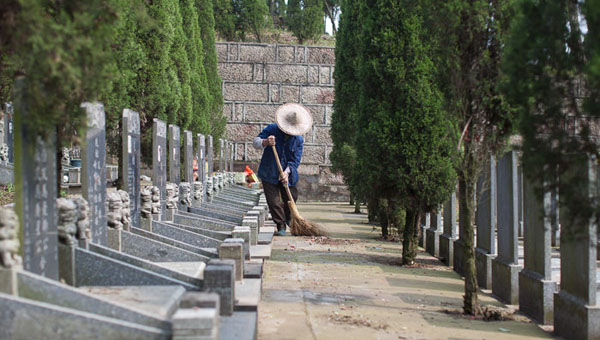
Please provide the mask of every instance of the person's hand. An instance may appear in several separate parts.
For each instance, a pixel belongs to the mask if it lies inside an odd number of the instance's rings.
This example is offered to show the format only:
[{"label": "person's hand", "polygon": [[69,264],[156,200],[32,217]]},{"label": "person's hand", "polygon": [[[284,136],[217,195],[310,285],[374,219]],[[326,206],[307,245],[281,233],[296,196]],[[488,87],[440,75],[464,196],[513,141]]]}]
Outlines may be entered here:
[{"label": "person's hand", "polygon": [[273,134],[266,139],[263,140],[263,146],[275,146],[276,144],[275,136]]},{"label": "person's hand", "polygon": [[288,183],[289,177],[288,173],[284,171],[284,172],[280,174],[279,179],[282,184],[287,185]]}]

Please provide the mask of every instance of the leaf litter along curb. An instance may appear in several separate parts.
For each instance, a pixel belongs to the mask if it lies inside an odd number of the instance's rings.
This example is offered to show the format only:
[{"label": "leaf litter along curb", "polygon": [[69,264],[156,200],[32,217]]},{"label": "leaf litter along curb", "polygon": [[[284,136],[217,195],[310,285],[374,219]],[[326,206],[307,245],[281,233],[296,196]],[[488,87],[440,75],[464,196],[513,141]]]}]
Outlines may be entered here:
[{"label": "leaf litter along curb", "polygon": [[[389,325],[385,324],[374,324],[371,320],[364,318],[356,318],[351,315],[341,314],[337,312],[333,312],[328,316],[328,320],[336,323],[357,326],[367,327],[375,329],[385,330],[389,328]],[[358,316],[361,317],[361,315]]]}]

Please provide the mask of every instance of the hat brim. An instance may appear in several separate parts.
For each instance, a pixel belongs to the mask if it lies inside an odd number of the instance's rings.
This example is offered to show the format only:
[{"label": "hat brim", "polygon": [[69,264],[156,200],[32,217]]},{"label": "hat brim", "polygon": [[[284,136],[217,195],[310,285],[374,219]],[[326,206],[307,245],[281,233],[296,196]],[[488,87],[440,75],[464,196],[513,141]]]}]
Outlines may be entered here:
[{"label": "hat brim", "polygon": [[294,103],[289,103],[283,105],[278,108],[275,114],[275,120],[278,127],[287,134],[297,136],[303,135],[311,129],[313,121],[310,111],[302,105]]}]

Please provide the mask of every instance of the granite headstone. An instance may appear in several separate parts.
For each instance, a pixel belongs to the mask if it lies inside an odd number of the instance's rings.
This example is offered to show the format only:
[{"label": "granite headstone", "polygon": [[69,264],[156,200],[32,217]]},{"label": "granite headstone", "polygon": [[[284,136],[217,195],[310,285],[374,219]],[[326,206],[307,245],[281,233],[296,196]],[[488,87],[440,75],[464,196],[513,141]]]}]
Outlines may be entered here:
[{"label": "granite headstone", "polygon": [[166,123],[160,120],[155,118],[153,122],[153,185],[159,189],[160,193],[160,212],[161,216],[165,216],[167,193],[166,195],[167,172],[167,156],[166,144],[167,130]]},{"label": "granite headstone", "polygon": [[184,181],[190,183],[194,183],[193,172],[193,139],[191,131],[185,130],[184,133]]},{"label": "granite headstone", "polygon": [[178,185],[181,182],[180,169],[180,130],[178,126],[171,124],[169,124],[169,175],[169,181]]},{"label": "granite headstone", "polygon": [[140,122],[138,113],[128,109],[123,110],[122,125],[123,129],[122,133],[123,141],[123,165],[121,175],[123,179],[123,189],[129,193],[130,199],[130,213],[132,226],[140,227],[141,204],[140,169],[140,156],[141,152],[140,137]]}]

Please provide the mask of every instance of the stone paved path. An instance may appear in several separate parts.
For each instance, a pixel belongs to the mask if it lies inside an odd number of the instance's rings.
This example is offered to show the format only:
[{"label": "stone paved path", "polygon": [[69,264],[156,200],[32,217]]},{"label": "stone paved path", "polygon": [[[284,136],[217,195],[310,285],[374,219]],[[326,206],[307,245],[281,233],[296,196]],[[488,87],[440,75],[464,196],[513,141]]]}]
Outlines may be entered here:
[{"label": "stone paved path", "polygon": [[[333,233],[332,239],[326,240],[297,237],[275,237],[271,259],[266,261],[262,297],[259,307],[259,340],[308,339],[533,339],[552,338],[551,334],[546,332],[523,316],[516,314],[515,320],[490,322],[464,317],[457,313],[462,304],[463,282],[457,275],[434,258],[421,251],[416,268],[399,267],[401,247],[398,243],[376,241],[379,231],[366,224],[366,215],[352,215],[353,207],[345,204],[300,204],[299,209],[304,217],[323,224]],[[495,299],[485,294],[479,294],[483,304],[501,306]]]}]

